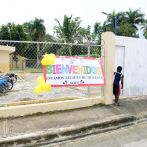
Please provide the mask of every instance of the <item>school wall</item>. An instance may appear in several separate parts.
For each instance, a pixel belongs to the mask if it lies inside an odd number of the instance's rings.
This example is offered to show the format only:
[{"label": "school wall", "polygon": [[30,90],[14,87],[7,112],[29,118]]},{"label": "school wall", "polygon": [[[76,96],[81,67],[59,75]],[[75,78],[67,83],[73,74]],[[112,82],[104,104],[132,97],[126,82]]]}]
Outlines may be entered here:
[{"label": "school wall", "polygon": [[8,73],[9,71],[9,55],[10,53],[15,51],[15,47],[4,46],[0,45],[0,71],[4,73]]},{"label": "school wall", "polygon": [[123,67],[124,81],[124,88],[121,92],[121,95],[124,96],[138,95],[143,94],[147,94],[147,39],[141,39],[128,37],[116,36],[115,39],[115,66],[114,71],[116,71],[117,66],[121,65]]},{"label": "school wall", "polygon": [[0,50],[0,71],[6,73],[10,72],[9,71],[9,52],[5,52]]}]

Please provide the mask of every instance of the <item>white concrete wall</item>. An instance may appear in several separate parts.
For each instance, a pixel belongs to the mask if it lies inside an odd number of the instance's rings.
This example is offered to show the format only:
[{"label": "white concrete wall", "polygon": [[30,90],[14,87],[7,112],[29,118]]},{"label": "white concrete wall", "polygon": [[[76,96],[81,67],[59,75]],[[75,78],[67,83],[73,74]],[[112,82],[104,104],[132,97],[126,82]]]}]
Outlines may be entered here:
[{"label": "white concrete wall", "polygon": [[138,95],[143,94],[147,94],[147,39],[141,39],[128,37],[116,36],[115,39],[115,70],[113,71],[116,71],[116,67],[120,65],[123,67],[124,81],[124,88],[122,92],[121,90],[121,95],[123,96]]}]

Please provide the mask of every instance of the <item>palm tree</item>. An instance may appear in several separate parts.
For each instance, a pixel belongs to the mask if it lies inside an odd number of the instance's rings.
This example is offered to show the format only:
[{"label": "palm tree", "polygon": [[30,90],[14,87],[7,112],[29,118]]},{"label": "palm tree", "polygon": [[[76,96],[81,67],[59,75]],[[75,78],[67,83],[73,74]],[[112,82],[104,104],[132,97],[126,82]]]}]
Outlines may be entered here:
[{"label": "palm tree", "polygon": [[[39,19],[35,17],[35,18],[34,22],[33,20],[28,23],[24,23],[24,25],[25,31],[29,33],[31,38],[32,38],[33,41],[41,42],[39,41],[45,36],[46,32],[46,31],[45,27],[43,23],[44,23],[44,20],[43,19]],[[37,43],[37,66],[39,63],[38,57],[39,47],[39,43]]]},{"label": "palm tree", "polygon": [[126,12],[126,22],[133,25],[133,27],[137,30],[138,30],[137,25],[142,24],[143,24],[145,20],[144,19],[145,14],[140,12],[141,10],[142,9],[137,9],[133,11],[130,7],[129,9],[130,10]]},{"label": "palm tree", "polygon": [[81,22],[80,17],[76,17],[73,21],[72,19],[72,15],[69,17],[65,15],[64,16],[63,24],[62,27],[59,21],[60,20],[55,19],[55,20],[58,24],[58,27],[55,26],[54,28],[56,31],[57,35],[62,41],[63,42],[69,43],[74,42],[74,41],[78,34],[77,33],[78,31],[77,30]]},{"label": "palm tree", "polygon": [[[104,22],[103,27],[103,31],[105,32],[106,31],[110,31],[114,32],[115,30],[115,21],[116,17],[115,19],[116,15],[115,10],[113,10],[113,12],[108,14],[107,16],[107,20]],[[122,22],[125,23],[126,21],[126,19],[125,12],[120,12],[118,13],[117,14],[117,26],[119,26]]]},{"label": "palm tree", "polygon": [[[80,38],[78,29],[82,20],[80,20],[80,17],[73,18],[75,19],[73,21],[72,19],[72,15],[69,17],[65,15],[64,16],[63,25],[61,25],[58,19],[55,19],[55,20],[58,24],[57,28],[55,25],[54,30],[55,30],[54,33],[56,33],[58,38],[59,38],[60,41],[64,43],[64,42],[67,43],[73,43]],[[67,46],[69,51],[70,57],[72,54],[71,47],[69,46]]]},{"label": "palm tree", "polygon": [[30,31],[30,35],[34,41],[38,41],[39,42],[43,36],[44,36],[46,31],[45,27],[43,23],[44,23],[44,20],[42,19],[35,18],[35,20],[34,21],[30,21],[30,25],[31,24],[29,27]]},{"label": "palm tree", "polygon": [[144,37],[146,33],[147,35],[147,18],[144,23],[142,25],[141,29],[143,29],[144,35]]}]

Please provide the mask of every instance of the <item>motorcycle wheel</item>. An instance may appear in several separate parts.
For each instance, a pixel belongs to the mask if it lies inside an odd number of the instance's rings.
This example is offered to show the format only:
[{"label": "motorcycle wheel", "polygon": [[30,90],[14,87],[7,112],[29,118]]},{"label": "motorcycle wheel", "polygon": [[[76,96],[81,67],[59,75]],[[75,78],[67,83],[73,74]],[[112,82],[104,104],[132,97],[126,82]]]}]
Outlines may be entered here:
[{"label": "motorcycle wheel", "polygon": [[13,87],[13,82],[8,82],[8,86],[9,92]]},{"label": "motorcycle wheel", "polygon": [[17,76],[12,77],[14,78],[13,84],[14,83],[18,82],[17,81]]},{"label": "motorcycle wheel", "polygon": [[0,90],[1,93],[6,94],[4,93],[8,92],[8,90],[7,85],[3,84],[5,85],[1,85]]}]

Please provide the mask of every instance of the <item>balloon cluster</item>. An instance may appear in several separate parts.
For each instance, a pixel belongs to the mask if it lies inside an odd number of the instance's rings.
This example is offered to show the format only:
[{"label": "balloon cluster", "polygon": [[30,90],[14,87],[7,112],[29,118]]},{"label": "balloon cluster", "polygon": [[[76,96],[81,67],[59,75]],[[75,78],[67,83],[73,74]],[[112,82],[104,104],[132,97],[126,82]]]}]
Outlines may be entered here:
[{"label": "balloon cluster", "polygon": [[53,54],[45,54],[44,57],[41,62],[42,64],[42,65],[46,66],[47,64],[51,64],[50,65],[54,64],[55,60],[55,55]]},{"label": "balloon cluster", "polygon": [[[45,91],[50,91],[51,89],[51,85],[47,83],[46,83],[44,78],[40,76],[40,77],[37,78],[37,82],[39,85],[35,87],[34,92],[35,90],[35,93],[39,94],[40,93],[44,90]],[[44,57],[41,62],[43,66],[44,65],[45,66],[49,64],[51,65],[54,64],[55,60],[55,58],[56,58],[54,54],[45,54]]]},{"label": "balloon cluster", "polygon": [[40,77],[37,78],[37,82],[39,85],[35,87],[34,92],[35,90],[35,93],[39,94],[40,93],[44,90],[45,91],[50,91],[51,89],[51,85],[47,83],[45,83],[45,79],[44,78],[40,76]]}]

